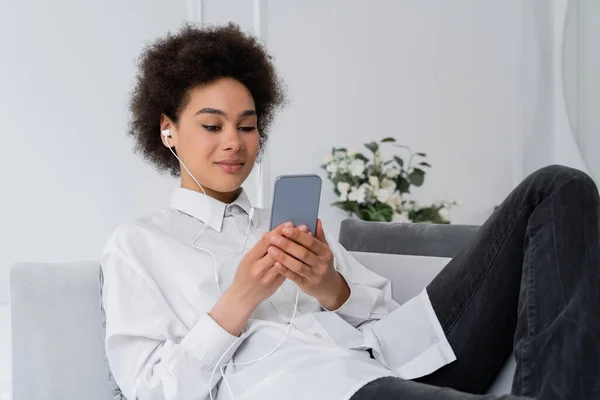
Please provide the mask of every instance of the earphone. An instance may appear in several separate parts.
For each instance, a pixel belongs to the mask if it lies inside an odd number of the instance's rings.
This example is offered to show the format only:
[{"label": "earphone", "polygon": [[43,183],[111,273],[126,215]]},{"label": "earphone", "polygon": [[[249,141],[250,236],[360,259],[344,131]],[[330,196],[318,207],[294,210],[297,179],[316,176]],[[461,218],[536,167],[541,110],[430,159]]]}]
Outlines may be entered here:
[{"label": "earphone", "polygon": [[[218,263],[214,254],[208,249],[196,246],[195,244],[205,230],[207,224],[205,223],[199,233],[192,242],[192,247],[209,253],[213,259],[214,265],[214,276],[217,289],[222,296],[222,292],[219,283],[218,270],[222,262],[226,259],[232,256],[241,254],[245,249],[252,219],[255,211],[253,206],[249,214],[248,224],[242,245],[239,251],[222,257]],[[230,386],[224,374],[224,369],[229,365],[244,365],[253,363],[264,359],[277,350],[284,342],[293,324],[298,306],[299,294],[299,288],[297,288],[293,314],[284,335],[276,347],[263,356],[255,360],[237,363],[233,362],[223,365],[220,369],[221,375],[232,399],[235,399]],[[165,145],[176,158],[188,174],[202,191],[205,196],[207,194],[202,186],[183,162],[177,155],[167,141],[171,135],[169,129],[161,130],[161,134],[164,138]],[[247,336],[244,331],[223,353],[216,363],[209,380],[209,387],[210,399],[213,400],[212,380],[219,364],[230,350],[241,340]],[[260,187],[261,174],[259,174],[257,187]]]}]

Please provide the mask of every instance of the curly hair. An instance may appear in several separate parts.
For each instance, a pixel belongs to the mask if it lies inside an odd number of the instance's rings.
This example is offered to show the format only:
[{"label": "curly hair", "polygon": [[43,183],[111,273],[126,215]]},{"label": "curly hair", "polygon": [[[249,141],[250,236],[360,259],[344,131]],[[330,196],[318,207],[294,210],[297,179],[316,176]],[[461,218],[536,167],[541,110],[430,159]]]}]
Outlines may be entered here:
[{"label": "curly hair", "polygon": [[260,136],[260,153],[262,153],[275,112],[285,103],[286,99],[284,87],[264,46],[253,36],[243,33],[237,25],[231,23],[225,26],[205,27],[201,28],[187,23],[175,34],[170,33],[147,46],[140,56],[136,84],[131,96],[130,105],[131,118],[129,132],[134,138],[136,152],[140,154],[161,172],[168,172],[174,176],[180,176],[179,162],[162,143],[160,136],[160,121],[162,113],[176,123],[181,113],[189,101],[189,93],[192,88],[208,84],[220,78],[233,78],[247,87],[254,99],[257,116],[257,126]]}]

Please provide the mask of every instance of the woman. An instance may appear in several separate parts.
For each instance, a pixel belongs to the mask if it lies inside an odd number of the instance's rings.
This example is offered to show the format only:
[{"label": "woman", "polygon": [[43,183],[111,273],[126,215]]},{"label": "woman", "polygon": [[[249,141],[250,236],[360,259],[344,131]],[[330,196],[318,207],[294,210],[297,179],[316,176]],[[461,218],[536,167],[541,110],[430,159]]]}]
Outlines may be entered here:
[{"label": "woman", "polygon": [[262,151],[276,110],[283,104],[285,96],[269,56],[256,40],[232,26],[199,29],[190,25],[155,42],[144,51],[131,104],[131,131],[139,152],[160,170],[181,177],[181,187],[175,190],[170,207],[117,229],[107,244],[102,257],[103,305],[106,315],[106,350],[112,374],[128,399],[276,399],[455,399],[492,398],[467,394],[484,392],[514,347],[518,363],[513,393],[548,399],[600,399],[599,350],[599,195],[593,181],[581,172],[563,167],[549,167],[532,174],[511,194],[479,232],[474,242],[460,253],[420,295],[400,306],[391,299],[390,282],[359,265],[319,224],[314,238],[305,228],[285,224],[268,232],[268,211],[254,208],[241,187]]}]

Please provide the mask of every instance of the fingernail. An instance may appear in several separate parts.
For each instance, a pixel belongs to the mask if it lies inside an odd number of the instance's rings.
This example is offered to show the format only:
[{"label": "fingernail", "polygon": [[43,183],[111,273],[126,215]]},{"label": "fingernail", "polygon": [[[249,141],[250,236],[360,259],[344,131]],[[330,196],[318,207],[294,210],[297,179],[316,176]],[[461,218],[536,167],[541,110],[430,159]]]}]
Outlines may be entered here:
[{"label": "fingernail", "polygon": [[276,256],[280,253],[279,252],[276,248],[272,247],[269,247],[268,251],[271,255]]},{"label": "fingernail", "polygon": [[291,228],[284,228],[282,232],[285,235],[291,235],[293,231]]},{"label": "fingernail", "polygon": [[279,237],[275,236],[271,236],[270,238],[270,242],[277,245],[278,243],[279,245],[281,241]]},{"label": "fingernail", "polygon": [[288,221],[288,223],[287,221],[284,225],[285,227],[289,227],[293,226],[293,223]]},{"label": "fingernail", "polygon": [[308,231],[308,227],[306,225],[302,225],[297,228],[303,231]]}]

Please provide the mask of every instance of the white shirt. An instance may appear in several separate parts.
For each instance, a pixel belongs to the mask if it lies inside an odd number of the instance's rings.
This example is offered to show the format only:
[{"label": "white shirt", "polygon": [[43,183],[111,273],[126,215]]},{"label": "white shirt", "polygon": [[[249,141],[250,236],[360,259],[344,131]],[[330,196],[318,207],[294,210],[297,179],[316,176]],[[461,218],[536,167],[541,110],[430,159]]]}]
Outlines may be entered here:
[{"label": "white shirt", "polygon": [[[269,215],[267,210],[253,209],[244,191],[232,204],[225,204],[200,193],[180,188],[175,190],[170,208],[118,228],[107,243],[101,261],[104,276],[103,303],[106,314],[106,353],[116,382],[129,400],[165,399],[170,400],[209,399],[209,380],[217,361],[237,339],[216,323],[208,314],[219,297],[212,253],[219,264],[218,283],[223,293],[231,283],[239,261],[268,229]],[[248,322],[245,335],[223,358],[219,366],[226,364],[225,375],[235,399],[347,400],[362,386],[380,377],[393,376],[410,379],[428,374],[456,359],[435,314],[426,291],[400,306],[392,299],[390,282],[361,265],[330,235],[326,236],[335,258],[335,267],[347,281],[351,291],[350,298],[336,311],[327,311],[312,297],[300,292],[297,312],[291,329],[282,345],[265,359],[248,365],[233,365],[229,363],[255,360],[270,352],[281,340],[291,319],[297,287],[289,279],[267,300],[259,305]],[[231,399],[218,368],[212,381],[213,395],[221,399]],[[244,253],[235,255],[242,249],[248,226]],[[375,359],[371,359],[366,349],[372,349]]]}]

